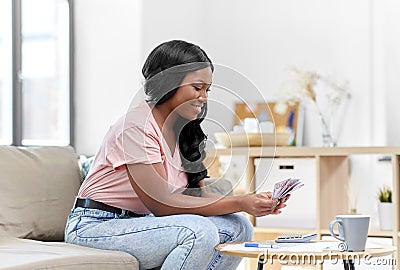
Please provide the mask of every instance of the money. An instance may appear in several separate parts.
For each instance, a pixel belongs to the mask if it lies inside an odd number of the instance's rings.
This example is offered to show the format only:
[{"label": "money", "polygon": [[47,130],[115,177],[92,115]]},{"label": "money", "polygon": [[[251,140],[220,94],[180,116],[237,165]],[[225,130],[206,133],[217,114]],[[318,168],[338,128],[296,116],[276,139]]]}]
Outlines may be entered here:
[{"label": "money", "polygon": [[290,179],[283,180],[276,183],[275,182],[272,198],[276,198],[280,200],[281,199],[292,192],[304,186],[300,179],[296,179],[288,178]]}]

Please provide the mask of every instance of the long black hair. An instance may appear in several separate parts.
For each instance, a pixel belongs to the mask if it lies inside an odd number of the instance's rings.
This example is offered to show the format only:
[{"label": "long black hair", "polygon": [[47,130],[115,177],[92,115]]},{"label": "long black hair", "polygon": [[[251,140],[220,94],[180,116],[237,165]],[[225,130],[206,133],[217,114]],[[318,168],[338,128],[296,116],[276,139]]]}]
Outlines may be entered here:
[{"label": "long black hair", "polygon": [[[182,82],[187,73],[209,67],[214,70],[212,63],[206,53],[199,46],[180,40],[172,40],[159,45],[150,53],[143,66],[142,73],[145,79],[144,90],[147,96],[147,101],[157,105],[162,104],[174,95]],[[200,125],[207,113],[207,104],[204,104],[201,112],[195,120],[189,121],[179,117],[174,126],[174,130],[179,146],[182,163],[182,165],[188,177],[188,188],[199,188],[199,182],[207,176],[207,170],[203,163],[205,156],[205,141],[207,138]]]}]

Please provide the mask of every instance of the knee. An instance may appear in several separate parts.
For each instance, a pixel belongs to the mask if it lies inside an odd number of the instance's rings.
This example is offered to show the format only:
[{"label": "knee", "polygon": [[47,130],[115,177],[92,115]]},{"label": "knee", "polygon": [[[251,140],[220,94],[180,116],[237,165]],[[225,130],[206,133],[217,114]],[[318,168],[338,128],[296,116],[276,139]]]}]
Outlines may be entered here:
[{"label": "knee", "polygon": [[248,218],[241,214],[234,214],[235,222],[236,225],[238,230],[237,229],[238,234],[236,239],[234,240],[237,241],[249,241],[253,239],[253,225]]},{"label": "knee", "polygon": [[242,224],[243,228],[243,238],[245,238],[241,241],[249,241],[253,239],[254,230],[254,226],[253,225],[247,217],[242,216],[244,219]]},{"label": "knee", "polygon": [[184,228],[187,233],[184,241],[193,241],[196,247],[200,249],[204,249],[213,250],[215,246],[219,244],[219,237],[218,230],[215,225],[206,218],[201,216],[191,215],[185,215],[187,219],[184,223]]}]

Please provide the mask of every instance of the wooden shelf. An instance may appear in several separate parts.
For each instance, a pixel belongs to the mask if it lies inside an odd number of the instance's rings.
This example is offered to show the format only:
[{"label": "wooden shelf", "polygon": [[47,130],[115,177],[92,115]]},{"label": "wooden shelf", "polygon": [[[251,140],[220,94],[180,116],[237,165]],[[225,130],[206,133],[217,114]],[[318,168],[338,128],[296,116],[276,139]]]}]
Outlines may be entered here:
[{"label": "wooden shelf", "polygon": [[255,227],[254,230],[255,233],[264,234],[274,234],[293,233],[312,233],[316,232],[316,229],[302,228],[283,228],[259,227]]},{"label": "wooden shelf", "polygon": [[251,157],[273,156],[276,157],[304,157],[327,156],[339,156],[362,155],[371,155],[375,154],[390,155],[400,155],[400,147],[290,147],[240,147],[226,148],[206,149],[208,155],[243,155]]},{"label": "wooden shelf", "polygon": [[[314,158],[316,162],[316,192],[315,196],[316,200],[316,220],[315,229],[293,228],[276,228],[254,227],[254,233],[255,240],[270,239],[283,233],[304,232],[316,232],[321,236],[330,234],[326,227],[335,216],[339,214],[347,213],[349,209],[349,202],[344,189],[348,184],[350,180],[349,170],[350,172],[349,157],[357,155],[380,155],[390,157],[390,161],[392,169],[393,203],[393,231],[381,231],[372,227],[368,235],[372,237],[383,237],[392,238],[394,246],[399,246],[400,240],[400,208],[399,204],[400,184],[400,147],[293,147],[285,146],[283,147],[237,147],[227,148],[207,149],[207,155],[215,158],[225,155],[231,156],[236,155],[247,156],[246,175],[247,185],[244,189],[251,192],[255,192],[255,172],[256,170],[254,162],[256,158]],[[254,225],[255,218],[250,218]],[[400,258],[398,252],[395,259]]]}]

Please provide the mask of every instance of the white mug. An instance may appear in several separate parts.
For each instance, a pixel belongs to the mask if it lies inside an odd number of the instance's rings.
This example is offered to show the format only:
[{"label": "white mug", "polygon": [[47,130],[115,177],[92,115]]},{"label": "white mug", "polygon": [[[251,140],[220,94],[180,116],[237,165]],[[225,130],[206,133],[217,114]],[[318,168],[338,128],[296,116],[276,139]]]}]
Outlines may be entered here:
[{"label": "white mug", "polygon": [[[369,224],[370,220],[370,216],[366,215],[337,215],[335,220],[331,221],[329,226],[330,234],[335,238],[339,240],[344,242],[346,248],[342,248],[341,251],[364,251],[368,234]],[[337,224],[339,235],[338,237],[333,231],[333,230],[335,224]]]}]

